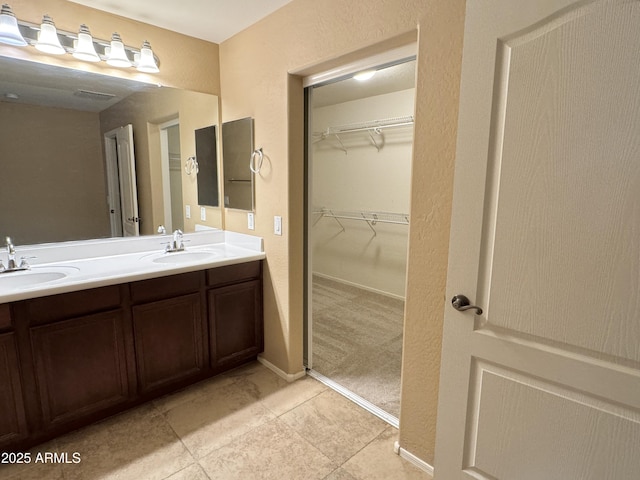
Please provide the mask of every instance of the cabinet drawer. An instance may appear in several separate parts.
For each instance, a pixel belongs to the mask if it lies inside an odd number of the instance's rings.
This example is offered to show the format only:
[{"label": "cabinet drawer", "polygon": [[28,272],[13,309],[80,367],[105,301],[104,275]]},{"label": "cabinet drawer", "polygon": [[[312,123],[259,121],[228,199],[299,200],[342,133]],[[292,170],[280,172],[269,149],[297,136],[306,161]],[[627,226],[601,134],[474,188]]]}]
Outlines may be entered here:
[{"label": "cabinet drawer", "polygon": [[261,261],[254,261],[256,262],[251,262],[225,266],[207,270],[207,286],[219,286],[229,284],[236,283],[261,277]]},{"label": "cabinet drawer", "polygon": [[120,307],[121,301],[120,285],[105,287],[31,299],[25,301],[20,306],[20,312],[24,312],[30,325],[38,325],[64,319],[76,317]]},{"label": "cabinet drawer", "polygon": [[0,307],[0,330],[7,329],[11,328],[11,321],[10,308],[9,304],[2,304]]},{"label": "cabinet drawer", "polygon": [[130,284],[132,301],[135,303],[147,302],[181,295],[196,292],[200,289],[203,277],[203,272],[191,272],[183,274],[173,275],[145,280],[140,281]]}]

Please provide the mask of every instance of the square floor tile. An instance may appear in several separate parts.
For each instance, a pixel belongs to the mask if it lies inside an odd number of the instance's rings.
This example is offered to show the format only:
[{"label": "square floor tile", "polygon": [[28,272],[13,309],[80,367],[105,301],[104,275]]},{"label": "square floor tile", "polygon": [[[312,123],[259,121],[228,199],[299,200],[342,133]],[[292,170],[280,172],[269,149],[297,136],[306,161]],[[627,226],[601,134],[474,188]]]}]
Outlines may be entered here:
[{"label": "square floor tile", "polygon": [[341,395],[331,390],[328,390],[281,416],[280,419],[292,428],[306,440],[317,448],[339,465],[348,459],[385,430],[388,424],[363,409]]},{"label": "square floor tile", "polygon": [[290,427],[276,419],[251,431],[200,460],[201,464],[211,480],[228,480],[232,479],[253,480],[321,480],[336,468],[335,464],[328,458],[298,435]]}]

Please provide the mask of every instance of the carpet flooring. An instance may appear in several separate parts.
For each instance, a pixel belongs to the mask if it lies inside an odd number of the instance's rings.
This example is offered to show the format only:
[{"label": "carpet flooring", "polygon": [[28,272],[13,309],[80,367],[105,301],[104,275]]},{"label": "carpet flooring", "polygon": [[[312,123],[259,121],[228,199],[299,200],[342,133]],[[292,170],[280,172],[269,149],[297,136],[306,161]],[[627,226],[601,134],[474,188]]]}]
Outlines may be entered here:
[{"label": "carpet flooring", "polygon": [[318,276],[313,276],[313,330],[313,369],[392,415],[399,418],[404,301],[351,286]]}]

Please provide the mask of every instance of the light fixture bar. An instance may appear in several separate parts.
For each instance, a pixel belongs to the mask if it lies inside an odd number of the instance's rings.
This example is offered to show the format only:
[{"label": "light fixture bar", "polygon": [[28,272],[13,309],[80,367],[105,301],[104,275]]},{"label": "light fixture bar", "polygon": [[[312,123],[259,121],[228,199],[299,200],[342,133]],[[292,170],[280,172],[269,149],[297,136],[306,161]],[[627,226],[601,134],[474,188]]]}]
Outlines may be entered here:
[{"label": "light fixture bar", "polygon": [[[38,42],[38,36],[41,29],[39,25],[17,19],[18,28],[27,45],[36,46]],[[148,58],[149,54],[155,62],[156,67],[160,65],[159,59],[147,46],[148,42],[140,49],[128,46],[123,44],[124,53],[134,68],[138,68],[136,60],[142,57],[142,50],[144,50],[144,57]],[[75,52],[74,42],[78,42],[78,33],[57,29],[57,35],[61,45],[65,52],[71,54]],[[111,49],[111,40],[98,39],[92,36],[92,41],[96,52],[100,60],[107,62],[109,57],[107,48]],[[143,71],[154,73],[152,69]]]}]

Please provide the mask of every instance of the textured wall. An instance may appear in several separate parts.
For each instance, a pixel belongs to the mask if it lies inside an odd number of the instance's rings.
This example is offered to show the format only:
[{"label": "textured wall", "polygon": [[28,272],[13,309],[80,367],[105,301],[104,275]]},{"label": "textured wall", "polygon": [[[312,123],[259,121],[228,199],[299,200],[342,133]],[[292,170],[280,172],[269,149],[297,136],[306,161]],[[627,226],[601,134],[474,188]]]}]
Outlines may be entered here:
[{"label": "textured wall", "polygon": [[[265,19],[220,45],[222,114],[225,121],[250,116],[255,118],[255,143],[265,151],[265,164],[256,184],[256,234],[264,237],[267,260],[265,271],[265,358],[287,372],[294,373],[302,370],[303,318],[303,91],[300,77],[291,73],[312,74],[414,40],[419,32],[415,137],[413,160],[410,234],[400,442],[402,446],[429,463],[433,463],[440,351],[447,257],[464,12],[464,0],[348,0],[295,0]],[[246,213],[226,211],[225,228],[246,233]],[[283,216],[283,236],[273,236],[273,215]]]}]

